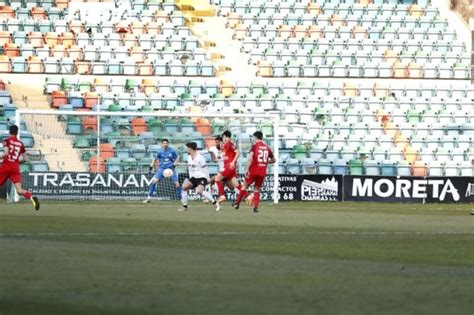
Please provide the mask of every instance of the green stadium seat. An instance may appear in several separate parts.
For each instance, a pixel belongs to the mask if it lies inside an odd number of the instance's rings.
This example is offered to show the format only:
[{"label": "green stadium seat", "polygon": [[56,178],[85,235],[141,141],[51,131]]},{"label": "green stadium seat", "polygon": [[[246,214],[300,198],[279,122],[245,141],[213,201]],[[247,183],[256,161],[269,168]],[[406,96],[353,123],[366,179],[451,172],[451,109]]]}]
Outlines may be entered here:
[{"label": "green stadium seat", "polygon": [[363,165],[362,160],[358,159],[354,159],[356,160],[350,160],[349,163],[349,175],[363,175]]}]

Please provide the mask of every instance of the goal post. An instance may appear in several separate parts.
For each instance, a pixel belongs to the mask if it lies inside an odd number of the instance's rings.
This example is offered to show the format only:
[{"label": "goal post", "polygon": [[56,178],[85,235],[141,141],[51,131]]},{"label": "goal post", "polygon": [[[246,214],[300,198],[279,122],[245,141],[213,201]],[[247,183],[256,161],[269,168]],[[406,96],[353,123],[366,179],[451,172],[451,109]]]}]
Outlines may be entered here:
[{"label": "goal post", "polygon": [[[262,130],[265,140],[272,148],[277,162],[269,168],[264,199],[278,203],[279,192],[279,113],[244,114],[240,113],[174,112],[99,111],[47,110],[18,109],[14,120],[19,127],[19,137],[27,147],[31,162],[23,168],[25,186],[45,199],[58,200],[137,200],[145,197],[152,177],[148,174],[148,165],[163,138],[169,138],[171,147],[177,150],[181,158],[181,163],[177,168],[180,175],[180,184],[187,173],[184,158],[187,154],[184,149],[184,143],[188,141],[196,141],[209,163],[211,176],[218,171],[217,163],[209,160],[210,154],[208,150],[213,143],[214,136],[228,129],[232,132],[233,138],[241,152],[239,160],[239,174],[242,178],[252,134],[255,130]],[[157,199],[170,200],[175,188],[171,180],[165,179],[161,188],[157,188]]]}]

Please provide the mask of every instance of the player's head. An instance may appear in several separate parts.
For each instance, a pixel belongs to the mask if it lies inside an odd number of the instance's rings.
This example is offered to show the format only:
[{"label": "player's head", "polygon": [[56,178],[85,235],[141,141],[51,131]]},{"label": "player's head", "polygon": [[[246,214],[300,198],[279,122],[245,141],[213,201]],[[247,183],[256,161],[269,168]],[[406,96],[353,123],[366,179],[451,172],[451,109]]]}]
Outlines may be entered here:
[{"label": "player's head", "polygon": [[18,131],[19,129],[17,125],[13,125],[9,127],[9,134],[13,136],[14,136],[18,135]]},{"label": "player's head", "polygon": [[197,143],[195,142],[189,142],[185,144],[188,149],[188,153],[191,154],[197,151]]},{"label": "player's head", "polygon": [[223,139],[221,136],[216,136],[215,139],[216,145],[217,147],[222,143]]},{"label": "player's head", "polygon": [[162,148],[166,150],[167,149],[169,148],[169,140],[167,139],[162,139]]},{"label": "player's head", "polygon": [[263,138],[263,133],[260,131],[255,131],[253,134],[254,140],[262,140]]},{"label": "player's head", "polygon": [[225,142],[230,141],[231,139],[232,134],[231,132],[227,130],[228,131],[225,131],[222,135],[224,143]]}]

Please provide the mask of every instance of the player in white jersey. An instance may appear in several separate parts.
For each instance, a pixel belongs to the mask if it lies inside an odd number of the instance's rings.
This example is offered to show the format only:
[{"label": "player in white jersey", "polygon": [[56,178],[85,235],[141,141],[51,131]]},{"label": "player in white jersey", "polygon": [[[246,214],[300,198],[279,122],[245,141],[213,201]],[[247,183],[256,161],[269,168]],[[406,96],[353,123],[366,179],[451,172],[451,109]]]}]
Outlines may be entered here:
[{"label": "player in white jersey", "polygon": [[205,198],[210,202],[216,206],[216,211],[220,211],[220,206],[213,197],[211,193],[205,190],[205,188],[208,184],[209,180],[209,174],[206,162],[203,156],[197,152],[197,144],[194,142],[190,142],[185,145],[188,149],[188,162],[187,160],[189,175],[189,179],[187,179],[183,182],[181,200],[183,207],[178,210],[180,211],[184,211],[188,209],[188,190],[195,189],[197,193]]}]

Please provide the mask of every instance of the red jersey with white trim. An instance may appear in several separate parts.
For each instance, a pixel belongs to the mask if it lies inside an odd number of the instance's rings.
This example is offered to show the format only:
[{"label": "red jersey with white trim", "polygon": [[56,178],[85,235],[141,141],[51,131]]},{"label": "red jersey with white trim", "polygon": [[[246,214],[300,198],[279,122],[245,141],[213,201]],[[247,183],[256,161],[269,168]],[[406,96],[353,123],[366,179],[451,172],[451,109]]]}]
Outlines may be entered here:
[{"label": "red jersey with white trim", "polygon": [[222,152],[224,165],[224,169],[228,169],[230,168],[229,165],[234,159],[236,155],[235,149],[236,150],[234,143],[232,141],[228,141],[224,143],[222,147]]},{"label": "red jersey with white trim", "polygon": [[7,165],[15,167],[19,167],[20,163],[20,156],[26,152],[25,148],[22,142],[15,136],[10,136],[10,137],[4,140],[3,143],[3,147],[4,147],[8,148],[8,154],[3,157],[3,165]]},{"label": "red jersey with white trim", "polygon": [[262,141],[258,141],[250,148],[250,153],[253,153],[253,156],[249,170],[250,175],[259,176],[266,176],[267,170],[268,161],[274,158],[273,152],[272,152],[271,148]]}]

